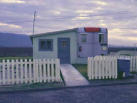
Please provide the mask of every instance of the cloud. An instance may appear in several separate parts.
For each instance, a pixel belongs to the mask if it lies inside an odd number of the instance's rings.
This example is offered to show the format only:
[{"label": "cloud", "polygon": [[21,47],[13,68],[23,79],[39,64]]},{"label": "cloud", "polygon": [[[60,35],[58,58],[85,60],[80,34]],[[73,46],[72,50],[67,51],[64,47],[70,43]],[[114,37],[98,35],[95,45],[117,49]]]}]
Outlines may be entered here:
[{"label": "cloud", "polygon": [[18,25],[13,24],[9,24],[0,22],[0,26],[3,26],[11,28],[21,29],[22,27]]},{"label": "cloud", "polygon": [[102,1],[92,1],[90,2],[98,5],[105,6],[109,3]]},{"label": "cloud", "polygon": [[26,2],[22,0],[21,0],[0,0],[0,3],[18,3],[21,4]]},{"label": "cloud", "polygon": [[[111,44],[126,45],[124,44],[131,45],[135,42],[136,42],[136,37],[137,31],[133,28],[137,28],[137,12],[134,11],[137,9],[136,3],[137,5],[137,0],[65,0],[67,1],[61,0],[0,0],[0,14],[1,12],[0,19],[0,32],[11,32],[11,31],[15,33],[26,33],[31,34],[32,30],[32,28],[33,14],[36,9],[37,13],[35,25],[35,33],[41,33],[45,32],[52,31],[67,29],[78,27],[90,26],[97,27],[107,27],[108,29],[109,43]],[[24,5],[18,5],[19,3]],[[14,6],[12,5],[10,4],[14,4]],[[126,28],[124,29],[121,28]],[[125,39],[122,38],[127,38]]]}]

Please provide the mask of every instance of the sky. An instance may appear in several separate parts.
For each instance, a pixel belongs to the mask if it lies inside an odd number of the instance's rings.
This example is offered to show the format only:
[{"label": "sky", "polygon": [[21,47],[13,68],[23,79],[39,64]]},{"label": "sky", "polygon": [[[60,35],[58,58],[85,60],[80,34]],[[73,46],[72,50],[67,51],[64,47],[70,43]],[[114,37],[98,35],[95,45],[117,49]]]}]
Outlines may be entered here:
[{"label": "sky", "polygon": [[37,11],[36,15],[35,26],[35,34],[61,30],[74,28],[79,27],[97,27],[108,28],[108,37],[109,45],[129,46],[133,46],[137,45],[137,0],[0,0],[0,32],[5,32],[32,35],[32,29],[33,23],[34,11]]}]

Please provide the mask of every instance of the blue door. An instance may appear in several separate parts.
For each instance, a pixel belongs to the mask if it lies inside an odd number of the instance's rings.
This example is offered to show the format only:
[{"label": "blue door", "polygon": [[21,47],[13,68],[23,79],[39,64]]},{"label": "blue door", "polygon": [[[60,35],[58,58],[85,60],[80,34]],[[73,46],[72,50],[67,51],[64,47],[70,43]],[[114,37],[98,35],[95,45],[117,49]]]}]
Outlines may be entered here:
[{"label": "blue door", "polygon": [[68,38],[58,38],[58,58],[59,58],[61,63],[63,64],[67,64],[70,63],[70,39]]}]

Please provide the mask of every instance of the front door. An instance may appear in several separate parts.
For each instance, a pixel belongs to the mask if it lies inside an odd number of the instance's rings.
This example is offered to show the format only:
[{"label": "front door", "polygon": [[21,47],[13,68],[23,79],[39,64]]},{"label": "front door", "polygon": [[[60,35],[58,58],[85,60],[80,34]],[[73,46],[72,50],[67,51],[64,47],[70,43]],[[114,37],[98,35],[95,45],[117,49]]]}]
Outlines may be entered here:
[{"label": "front door", "polygon": [[59,58],[61,63],[63,64],[67,64],[70,63],[70,39],[68,38],[58,38],[58,58]]}]

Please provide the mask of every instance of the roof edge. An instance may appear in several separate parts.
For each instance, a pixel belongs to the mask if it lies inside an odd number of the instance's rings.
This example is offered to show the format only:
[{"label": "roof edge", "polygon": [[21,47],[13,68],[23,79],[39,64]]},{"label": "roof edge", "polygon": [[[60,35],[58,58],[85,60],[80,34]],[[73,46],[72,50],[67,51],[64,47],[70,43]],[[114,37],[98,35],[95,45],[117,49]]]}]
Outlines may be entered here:
[{"label": "roof edge", "polygon": [[52,32],[42,33],[38,34],[30,35],[31,38],[43,36],[43,35],[56,34],[67,32],[73,32],[71,31],[77,32],[77,29],[79,28],[72,28],[74,29],[69,29],[57,31]]}]

